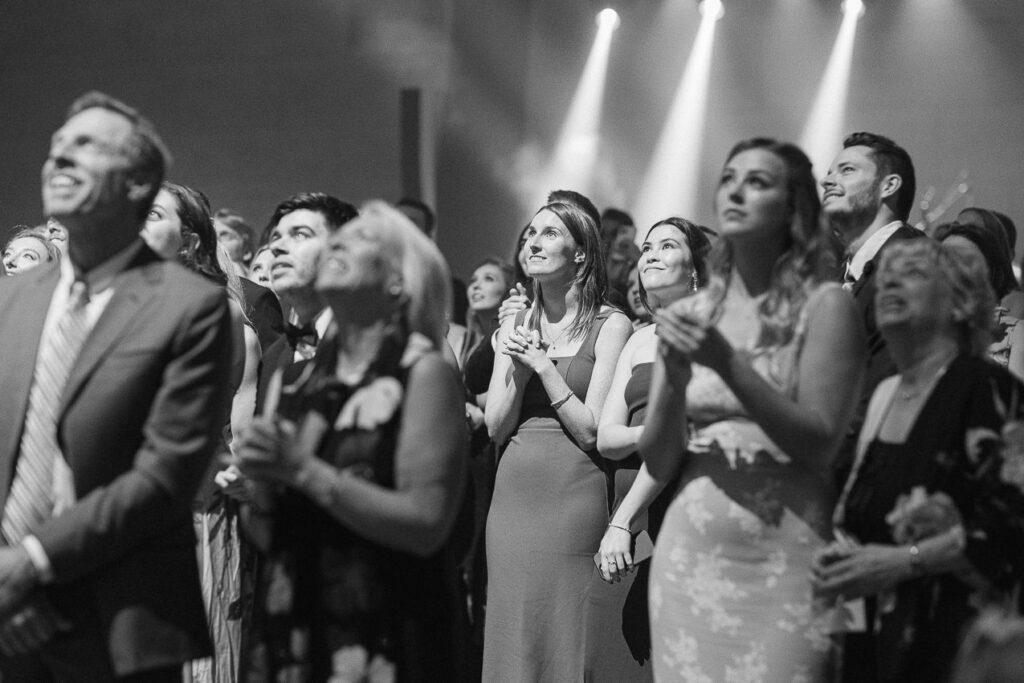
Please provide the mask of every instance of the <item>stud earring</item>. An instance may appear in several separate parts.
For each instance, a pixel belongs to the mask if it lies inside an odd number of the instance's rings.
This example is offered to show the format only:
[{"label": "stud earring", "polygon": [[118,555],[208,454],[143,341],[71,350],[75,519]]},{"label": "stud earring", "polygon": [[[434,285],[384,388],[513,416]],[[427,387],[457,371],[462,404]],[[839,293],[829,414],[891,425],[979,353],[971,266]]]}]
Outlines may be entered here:
[{"label": "stud earring", "polygon": [[402,295],[403,291],[402,286],[398,284],[393,284],[388,288],[388,292],[390,296],[396,299]]}]

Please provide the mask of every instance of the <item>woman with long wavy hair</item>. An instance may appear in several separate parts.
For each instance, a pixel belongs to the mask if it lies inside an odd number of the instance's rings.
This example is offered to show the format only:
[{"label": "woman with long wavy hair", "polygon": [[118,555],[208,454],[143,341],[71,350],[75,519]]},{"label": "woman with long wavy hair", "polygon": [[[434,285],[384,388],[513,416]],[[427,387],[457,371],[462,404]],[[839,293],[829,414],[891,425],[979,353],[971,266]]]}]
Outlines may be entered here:
[{"label": "woman with long wavy hair", "polygon": [[488,579],[483,676],[485,681],[575,681],[583,679],[583,633],[587,590],[593,569],[591,558],[603,532],[609,505],[606,476],[596,446],[597,425],[619,353],[632,329],[626,316],[603,303],[606,283],[598,235],[599,214],[589,201],[575,193],[560,193],[534,216],[526,233],[527,268],[535,286],[532,307],[502,321],[496,358],[487,397],[485,421],[493,441],[505,446],[497,467],[495,488],[486,526]]},{"label": "woman with long wavy hair", "polygon": [[639,451],[652,476],[664,482],[680,472],[681,482],[660,531],[652,567],[649,594],[655,679],[700,680],[818,680],[831,640],[815,616],[808,573],[814,552],[825,544],[831,500],[828,473],[831,459],[849,423],[865,365],[865,342],[853,302],[838,284],[823,284],[821,252],[824,236],[818,221],[819,204],[810,162],[799,147],[757,137],[737,144],[727,158],[714,199],[720,236],[711,253],[711,283],[704,291],[660,310],[655,317],[660,346]]}]

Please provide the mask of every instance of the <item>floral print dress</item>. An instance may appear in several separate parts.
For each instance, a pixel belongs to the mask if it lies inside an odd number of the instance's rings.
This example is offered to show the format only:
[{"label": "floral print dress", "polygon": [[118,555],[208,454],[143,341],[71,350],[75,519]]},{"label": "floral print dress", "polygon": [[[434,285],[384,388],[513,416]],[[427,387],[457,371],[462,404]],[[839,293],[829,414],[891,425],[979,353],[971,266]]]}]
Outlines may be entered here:
[{"label": "floral print dress", "polygon": [[[922,577],[901,582],[892,593],[868,600],[869,632],[848,639],[843,664],[843,681],[946,681],[964,628],[982,606],[996,602],[1008,607],[1019,590],[1024,557],[1024,385],[990,360],[962,355],[952,361],[931,392],[904,443],[888,443],[877,438],[877,432],[895,396],[899,376],[884,381],[874,393],[861,439],[857,460],[836,512],[836,523],[860,542],[908,545],[958,526],[963,529],[966,555],[981,582],[952,573]],[[988,587],[983,593],[976,589],[981,583]]]},{"label": "floral print dress", "polygon": [[[383,547],[335,521],[327,512],[300,495],[288,490],[279,496],[274,520],[272,548],[262,559],[247,680],[286,683],[312,681],[387,683],[392,681],[453,680],[455,665],[453,623],[457,607],[452,571],[447,571],[444,551],[424,559]],[[351,387],[334,379],[333,362],[337,352],[332,338],[325,339],[308,371],[282,396],[279,413],[296,421],[300,438],[312,439],[319,457],[338,468],[387,488],[394,487],[394,456],[400,427],[401,405],[395,405],[391,418],[373,429],[337,428],[338,416],[349,403],[367,399],[363,390],[381,381],[405,384],[408,368],[421,354],[425,338],[415,336],[405,347],[397,337],[389,340],[378,359],[361,382]]]},{"label": "floral print dress", "polygon": [[[831,505],[825,482],[784,455],[753,420],[718,375],[709,369],[695,364],[687,393],[687,414],[692,431],[680,486],[660,530],[651,572],[649,595],[655,680],[700,683],[809,682],[819,680],[830,645],[826,617],[813,602],[809,578],[812,555],[824,544]],[[807,316],[824,287],[839,285],[824,285],[809,296],[790,341],[783,347],[741,349],[757,372],[782,393],[794,397]]]}]

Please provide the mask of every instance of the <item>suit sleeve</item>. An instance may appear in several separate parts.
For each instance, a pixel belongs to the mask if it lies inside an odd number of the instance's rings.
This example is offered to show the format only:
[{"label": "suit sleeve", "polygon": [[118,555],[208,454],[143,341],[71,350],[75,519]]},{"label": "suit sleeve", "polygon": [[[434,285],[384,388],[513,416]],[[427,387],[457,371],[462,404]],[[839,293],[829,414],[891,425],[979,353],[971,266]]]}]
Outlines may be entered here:
[{"label": "suit sleeve", "polygon": [[[48,521],[36,533],[52,565],[55,582],[62,583],[82,577],[176,527],[190,529],[191,502],[205,474],[230,407],[231,322],[225,297],[221,291],[209,290],[182,318],[160,376],[161,380],[143,427],[143,443],[136,453],[131,467],[103,486],[93,489],[64,514]],[[105,419],[117,419],[116,415],[106,415]]]}]

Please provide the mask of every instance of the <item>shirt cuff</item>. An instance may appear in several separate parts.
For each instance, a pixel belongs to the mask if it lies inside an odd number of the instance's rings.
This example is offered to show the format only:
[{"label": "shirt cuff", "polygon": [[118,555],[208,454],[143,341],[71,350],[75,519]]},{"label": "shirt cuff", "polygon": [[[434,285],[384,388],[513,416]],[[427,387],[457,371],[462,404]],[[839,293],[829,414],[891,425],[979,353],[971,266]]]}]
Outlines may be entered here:
[{"label": "shirt cuff", "polygon": [[54,579],[52,566],[41,543],[35,536],[27,535],[22,540],[22,544],[39,575],[39,580],[41,584],[47,584],[52,583]]}]

